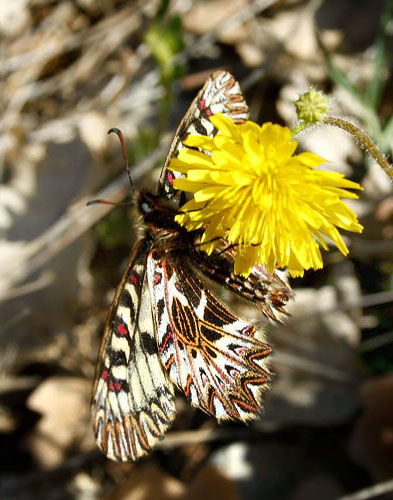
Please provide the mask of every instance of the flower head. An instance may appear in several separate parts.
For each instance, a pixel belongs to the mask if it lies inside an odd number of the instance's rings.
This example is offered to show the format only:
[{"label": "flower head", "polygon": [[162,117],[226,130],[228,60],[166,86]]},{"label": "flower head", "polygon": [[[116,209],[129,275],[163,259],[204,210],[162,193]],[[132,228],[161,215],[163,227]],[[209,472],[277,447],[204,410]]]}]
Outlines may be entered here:
[{"label": "flower head", "polygon": [[298,118],[303,121],[308,125],[315,123],[321,122],[325,118],[327,114],[329,109],[329,105],[328,98],[320,91],[316,91],[315,89],[311,89],[306,93],[302,94],[295,103]]},{"label": "flower head", "polygon": [[184,173],[186,177],[175,179],[174,188],[194,193],[194,197],[183,206],[175,219],[188,230],[205,229],[201,241],[203,250],[210,254],[224,239],[238,248],[235,263],[235,272],[247,277],[255,264],[263,264],[271,272],[277,267],[287,267],[293,276],[302,276],[305,269],[323,267],[319,244],[327,250],[324,237],[328,237],[345,256],[348,250],[336,227],[361,233],[362,229],[354,212],[342,202],[341,198],[358,198],[346,188],[361,189],[360,185],[346,179],[341,174],[316,169],[324,160],[315,154],[306,152],[294,155],[298,143],[291,140],[291,133],[288,128],[269,123],[260,126],[250,121],[237,125],[224,115],[215,114],[210,119],[219,132],[214,138],[203,136],[190,135],[184,142],[187,147],[180,150],[178,158],[171,160],[170,169]]}]

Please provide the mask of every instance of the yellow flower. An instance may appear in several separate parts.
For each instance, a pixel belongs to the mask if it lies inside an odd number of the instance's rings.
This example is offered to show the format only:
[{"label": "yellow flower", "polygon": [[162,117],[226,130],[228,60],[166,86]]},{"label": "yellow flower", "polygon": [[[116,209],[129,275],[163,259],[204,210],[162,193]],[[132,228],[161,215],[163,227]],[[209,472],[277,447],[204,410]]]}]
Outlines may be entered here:
[{"label": "yellow flower", "polygon": [[237,246],[237,256],[235,262],[235,273],[248,276],[254,264],[263,264],[271,272],[277,267],[287,267],[292,276],[302,276],[305,269],[323,267],[319,244],[327,250],[324,237],[328,237],[345,256],[348,250],[337,228],[358,232],[364,228],[358,223],[356,215],[340,198],[356,199],[357,195],[345,188],[362,189],[360,185],[344,178],[343,174],[315,169],[325,161],[317,155],[309,152],[294,155],[298,143],[291,140],[291,133],[288,128],[269,123],[259,126],[251,121],[237,125],[223,115],[215,114],[209,119],[220,132],[213,138],[204,136],[190,135],[184,143],[187,147],[180,151],[178,158],[171,160],[170,170],[186,173],[186,177],[174,180],[174,188],[194,193],[194,198],[184,204],[175,220],[188,230],[205,229],[201,242],[206,242],[202,247],[209,255],[223,239]]}]

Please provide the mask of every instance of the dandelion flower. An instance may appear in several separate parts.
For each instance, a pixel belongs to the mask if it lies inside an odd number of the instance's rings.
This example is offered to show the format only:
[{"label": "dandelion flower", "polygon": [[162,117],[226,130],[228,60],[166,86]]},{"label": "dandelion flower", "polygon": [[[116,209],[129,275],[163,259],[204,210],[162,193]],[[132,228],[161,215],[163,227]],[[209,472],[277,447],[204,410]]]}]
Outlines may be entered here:
[{"label": "dandelion flower", "polygon": [[297,146],[289,129],[276,124],[266,123],[260,126],[250,121],[237,125],[224,115],[216,114],[209,118],[219,132],[214,138],[201,135],[190,135],[184,142],[185,148],[181,149],[177,158],[171,160],[170,169],[187,175],[174,181],[175,189],[194,193],[194,197],[183,205],[175,220],[189,231],[204,229],[200,247],[209,254],[218,246],[223,239],[236,246],[235,273],[248,276],[254,264],[262,264],[271,272],[277,267],[287,267],[292,276],[302,276],[306,269],[323,267],[320,245],[327,250],[325,238],[329,238],[345,256],[348,250],[337,228],[357,232],[363,231],[355,214],[340,198],[357,199],[358,195],[346,189],[362,189],[360,185],[344,178],[342,174],[317,169],[325,160],[309,151],[294,155]]}]

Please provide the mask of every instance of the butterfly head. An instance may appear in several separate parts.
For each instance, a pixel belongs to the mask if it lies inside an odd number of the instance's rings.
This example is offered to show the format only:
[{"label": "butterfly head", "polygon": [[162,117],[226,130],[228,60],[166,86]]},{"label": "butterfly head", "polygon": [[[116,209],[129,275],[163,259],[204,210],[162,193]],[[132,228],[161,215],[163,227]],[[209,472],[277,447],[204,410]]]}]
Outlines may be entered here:
[{"label": "butterfly head", "polygon": [[146,226],[152,229],[165,229],[178,232],[178,231],[185,231],[180,225],[175,222],[174,218],[177,212],[177,210],[169,200],[160,195],[155,195],[151,193],[141,191],[136,194],[135,205],[138,212],[141,216]]}]

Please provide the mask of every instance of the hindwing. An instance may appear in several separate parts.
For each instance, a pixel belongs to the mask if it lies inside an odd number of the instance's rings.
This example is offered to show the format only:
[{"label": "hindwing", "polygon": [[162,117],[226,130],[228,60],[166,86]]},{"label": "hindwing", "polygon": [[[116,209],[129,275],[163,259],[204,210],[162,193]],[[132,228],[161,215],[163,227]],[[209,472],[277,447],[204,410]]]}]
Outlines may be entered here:
[{"label": "hindwing", "polygon": [[223,306],[211,292],[205,288],[200,280],[186,263],[184,259],[180,262],[162,255],[154,249],[150,252],[147,262],[148,281],[154,307],[158,347],[162,362],[172,382],[182,389],[192,405],[198,407],[219,420],[234,419],[246,421],[256,417],[261,405],[260,400],[262,390],[267,387],[270,377],[265,358],[271,353],[271,347],[258,338],[260,334],[253,325],[235,316]]},{"label": "hindwing", "polygon": [[123,461],[136,459],[148,453],[157,440],[162,438],[175,417],[174,388],[164,371],[157,351],[151,302],[146,273],[146,257],[150,249],[151,243],[146,237],[136,245],[115,295],[106,325],[100,351],[92,397],[92,420],[97,443],[103,452],[110,458]]},{"label": "hindwing", "polygon": [[201,272],[212,280],[227,288],[241,297],[256,304],[264,315],[271,320],[280,321],[281,317],[286,315],[285,306],[293,294],[291,288],[278,276],[277,272],[271,273],[263,266],[259,265],[254,266],[249,276],[245,278],[234,273],[234,253],[231,251],[215,251],[207,257],[205,253],[196,248],[190,255],[193,262],[199,270]]}]

